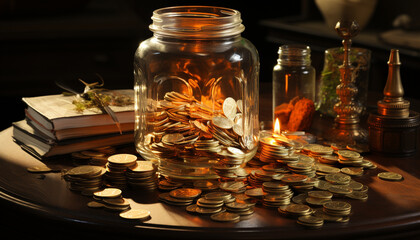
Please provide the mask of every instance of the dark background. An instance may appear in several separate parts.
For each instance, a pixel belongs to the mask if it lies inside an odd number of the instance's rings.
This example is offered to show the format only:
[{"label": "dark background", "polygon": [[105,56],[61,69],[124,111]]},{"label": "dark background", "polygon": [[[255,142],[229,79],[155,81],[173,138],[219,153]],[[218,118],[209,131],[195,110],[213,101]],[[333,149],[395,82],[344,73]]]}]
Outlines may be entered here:
[{"label": "dark background", "polygon": [[[1,129],[8,127],[13,122],[24,118],[24,105],[21,101],[21,97],[61,93],[60,89],[53,82],[60,79],[77,81],[78,77],[90,81],[96,80],[95,72],[105,78],[106,88],[133,88],[132,64],[134,52],[139,42],[152,36],[147,26],[152,22],[150,18],[154,9],[176,5],[211,5],[229,7],[240,11],[246,29],[242,36],[253,42],[260,54],[261,67],[260,82],[270,82],[272,67],[276,64],[278,46],[288,43],[305,43],[313,49],[312,60],[319,76],[323,63],[323,52],[326,48],[341,46],[341,41],[336,37],[303,35],[294,29],[286,31],[282,28],[267,24],[266,20],[273,22],[292,23],[298,21],[324,21],[313,0],[289,1],[168,1],[157,0],[151,1],[119,0],[65,0],[61,1],[43,0],[0,0],[0,103],[2,107]],[[370,23],[363,32],[378,32],[391,29],[392,20],[400,13],[415,13],[419,8],[420,2],[413,0],[400,1],[397,6],[395,1],[380,0]],[[418,77],[417,71],[420,61],[420,50],[408,49],[401,57],[402,64],[401,73],[407,97],[418,98],[416,84]],[[369,88],[374,91],[382,91],[387,75],[387,59],[391,45],[381,45],[381,47],[373,47],[371,76]],[[358,43],[356,38],[353,46],[365,47],[375,46],[375,44]]]}]

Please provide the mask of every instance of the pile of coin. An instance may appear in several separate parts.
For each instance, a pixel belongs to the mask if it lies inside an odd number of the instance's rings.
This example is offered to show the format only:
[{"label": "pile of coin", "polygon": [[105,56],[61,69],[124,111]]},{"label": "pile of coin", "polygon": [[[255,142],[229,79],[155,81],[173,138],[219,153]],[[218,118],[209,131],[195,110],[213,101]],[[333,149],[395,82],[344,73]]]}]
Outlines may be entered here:
[{"label": "pile of coin", "polygon": [[69,184],[68,186],[70,190],[83,192],[81,193],[88,195],[94,191],[96,191],[102,188],[103,182],[102,176],[105,174],[105,168],[97,166],[85,165],[80,165],[82,166],[75,167],[65,172],[63,177]]},{"label": "pile of coin", "polygon": [[154,152],[153,153],[170,162],[176,161],[179,165],[184,162],[201,162],[205,163],[214,159],[219,160],[219,165],[215,167],[216,172],[221,175],[221,177],[234,178],[235,174],[235,167],[238,166],[255,154],[256,148],[255,140],[250,138],[248,134],[244,134],[244,130],[242,114],[242,101],[228,97],[212,108],[198,101],[192,96],[176,92],[167,92],[162,100],[152,103],[149,107],[150,111],[147,115],[148,128],[153,129],[152,133],[147,134],[145,146]]},{"label": "pile of coin", "polygon": [[322,227],[324,223],[324,219],[316,216],[310,215],[306,215],[298,217],[297,223],[306,227],[311,228],[318,228]]},{"label": "pile of coin", "polygon": [[345,217],[351,214],[351,206],[349,203],[342,201],[331,201],[324,204],[323,205],[323,212],[329,215],[336,216]]},{"label": "pile of coin", "polygon": [[121,196],[122,192],[120,189],[116,188],[106,188],[99,191],[97,191],[93,193],[93,199],[95,200],[88,203],[88,207],[96,208],[103,207],[104,207],[109,210],[118,211],[122,211],[126,210],[130,208],[130,204],[126,199]]},{"label": "pile of coin", "polygon": [[275,163],[276,161],[284,164],[296,162],[298,158],[295,154],[294,141],[290,140],[283,136],[279,135],[275,137],[271,136],[265,136],[263,135],[260,140],[260,145],[258,151],[258,155],[259,160],[265,163]]},{"label": "pile of coin", "polygon": [[277,207],[288,205],[290,204],[293,193],[289,186],[281,183],[273,182],[264,182],[262,188],[263,192],[265,193],[263,196],[263,206],[271,208],[273,207]]},{"label": "pile of coin", "polygon": [[309,191],[307,194],[308,197],[304,200],[310,205],[316,207],[323,206],[325,203],[330,202],[334,194],[328,191],[322,191],[316,190],[318,191]]},{"label": "pile of coin", "polygon": [[241,219],[243,219],[250,216],[254,213],[254,206],[246,203],[232,202],[230,203],[226,203],[225,205],[227,213],[228,212],[237,214],[243,218]]},{"label": "pile of coin", "polygon": [[158,181],[157,168],[151,161],[136,161],[134,165],[127,168],[125,172],[126,179],[129,186],[141,190],[147,190],[151,191],[156,189],[158,185]]},{"label": "pile of coin", "polygon": [[125,173],[128,168],[136,165],[137,158],[138,157],[132,154],[116,154],[109,157],[108,156],[108,161],[106,165],[106,171],[105,176],[106,184],[109,186],[121,188],[125,188],[127,185],[127,179]]},{"label": "pile of coin", "polygon": [[93,201],[88,202],[87,206],[91,208],[104,208],[111,211],[115,211],[120,212],[119,215],[122,218],[130,220],[140,220],[142,221],[150,219],[150,211],[145,209],[131,208],[129,201],[122,196],[122,191],[117,188],[106,188],[99,191],[93,192]]}]

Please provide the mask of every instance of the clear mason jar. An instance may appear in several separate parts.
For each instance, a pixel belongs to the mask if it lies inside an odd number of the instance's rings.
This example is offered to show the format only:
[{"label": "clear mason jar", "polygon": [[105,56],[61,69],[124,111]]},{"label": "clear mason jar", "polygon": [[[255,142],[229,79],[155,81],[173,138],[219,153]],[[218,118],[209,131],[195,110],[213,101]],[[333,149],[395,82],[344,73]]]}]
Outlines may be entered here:
[{"label": "clear mason jar", "polygon": [[259,108],[259,58],[255,47],[247,40],[240,36],[244,29],[239,11],[227,8],[202,6],[179,6],[154,10],[150,27],[153,37],[141,42],[135,53],[134,61],[135,95],[135,144],[138,152],[147,160],[154,161],[159,164],[159,170],[162,175],[173,178],[188,179],[210,179],[219,177],[214,165],[224,163],[244,163],[253,157],[257,150],[259,130],[258,114]]},{"label": "clear mason jar", "polygon": [[315,91],[315,80],[316,76],[314,67],[311,66],[310,47],[303,45],[284,45],[279,48],[279,57],[273,71],[273,123],[277,118],[280,122],[282,130],[296,131],[299,130],[308,130],[310,126],[312,115],[314,111]]}]

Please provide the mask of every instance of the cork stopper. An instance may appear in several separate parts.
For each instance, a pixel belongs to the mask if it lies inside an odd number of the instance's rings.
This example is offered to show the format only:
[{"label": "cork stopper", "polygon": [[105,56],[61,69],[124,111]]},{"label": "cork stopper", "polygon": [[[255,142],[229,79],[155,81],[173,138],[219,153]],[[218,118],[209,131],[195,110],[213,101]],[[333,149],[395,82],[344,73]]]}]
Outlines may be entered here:
[{"label": "cork stopper", "polygon": [[407,118],[410,112],[409,109],[411,103],[403,98],[404,92],[401,80],[400,73],[400,66],[401,64],[399,54],[399,50],[395,49],[392,49],[390,55],[388,63],[389,68],[387,81],[383,92],[384,98],[377,103],[378,107],[378,113],[383,116],[394,118]]}]

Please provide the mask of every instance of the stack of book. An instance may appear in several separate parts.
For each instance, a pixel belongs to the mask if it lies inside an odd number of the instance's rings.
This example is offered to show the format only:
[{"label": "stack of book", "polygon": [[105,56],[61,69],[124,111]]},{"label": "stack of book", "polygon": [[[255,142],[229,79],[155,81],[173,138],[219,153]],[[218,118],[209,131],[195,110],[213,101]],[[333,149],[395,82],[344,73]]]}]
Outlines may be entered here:
[{"label": "stack of book", "polygon": [[[79,151],[107,146],[112,146],[125,144],[133,142],[134,138],[134,105],[130,104],[123,106],[109,106],[115,114],[119,123],[119,127],[114,121],[111,116],[103,112],[97,108],[88,108],[81,112],[77,111],[73,102],[77,96],[53,95],[46,95],[48,96],[28,97],[22,99],[27,106],[25,113],[26,118],[21,121],[13,123],[13,138],[23,149],[39,159],[48,158],[52,156],[61,155]],[[134,94],[133,90],[114,90],[114,94],[125,95],[133,98]]]}]

